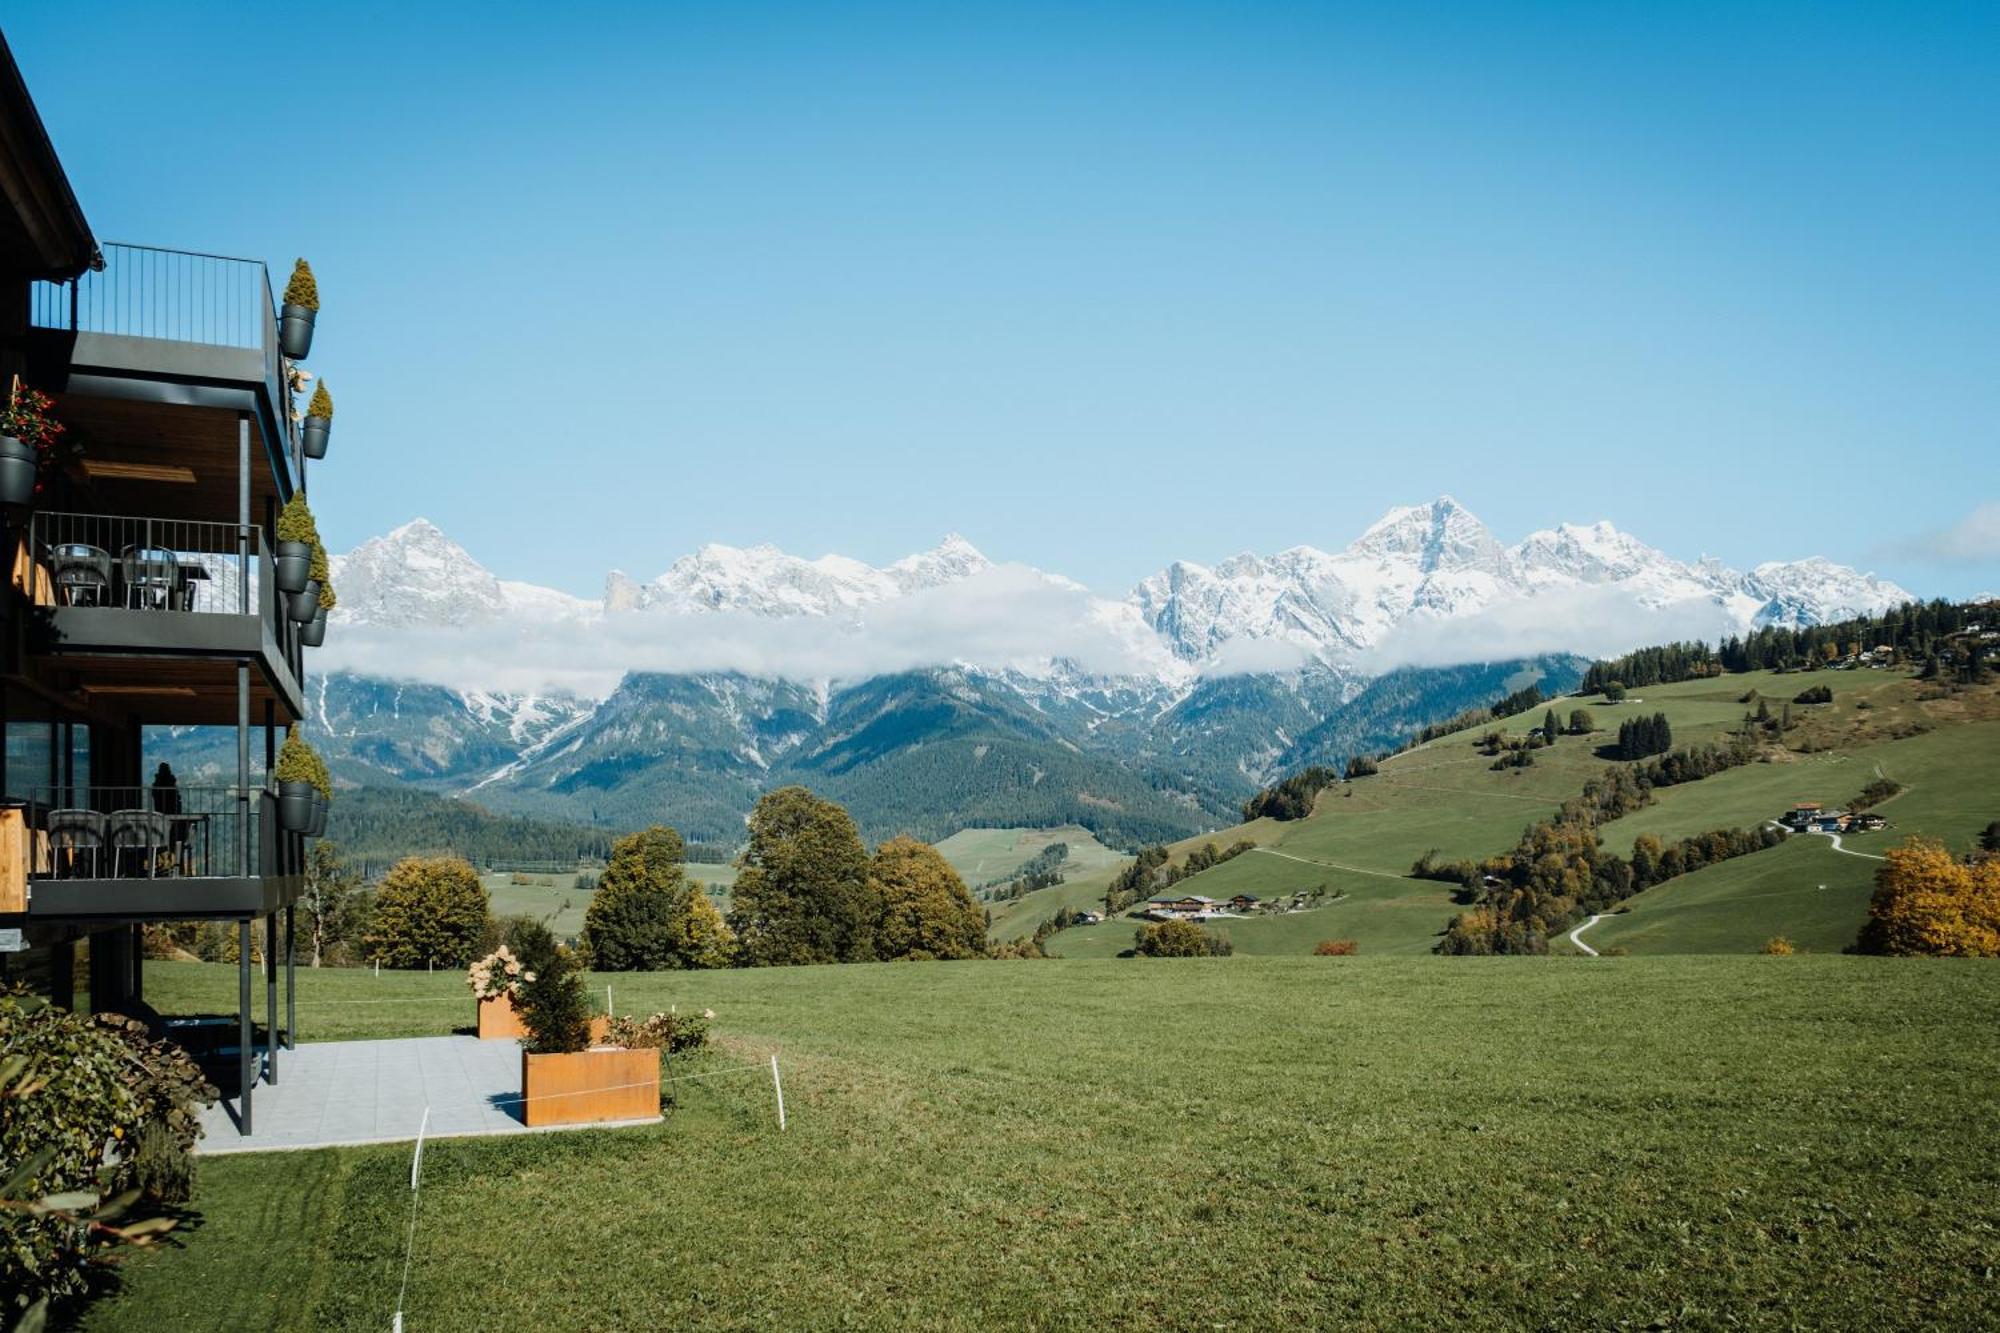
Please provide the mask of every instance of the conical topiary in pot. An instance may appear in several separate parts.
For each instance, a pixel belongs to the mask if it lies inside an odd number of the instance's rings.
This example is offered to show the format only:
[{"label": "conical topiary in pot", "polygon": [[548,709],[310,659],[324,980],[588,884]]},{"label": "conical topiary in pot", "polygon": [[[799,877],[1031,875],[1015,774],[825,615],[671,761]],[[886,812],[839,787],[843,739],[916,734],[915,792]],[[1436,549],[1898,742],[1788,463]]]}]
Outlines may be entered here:
[{"label": "conical topiary in pot", "polygon": [[295,492],[280,512],[276,527],[275,582],[279,592],[288,595],[302,593],[311,577],[313,551],[318,542],[316,524],[302,492]]},{"label": "conical topiary in pot", "polygon": [[41,471],[64,427],[48,414],[54,403],[48,396],[18,383],[4,407],[0,407],[0,505],[25,507],[34,504]]},{"label": "conical topiary in pot", "polygon": [[314,460],[323,459],[327,452],[333,415],[333,401],[323,380],[317,387],[310,401],[303,423],[303,447],[306,457]]},{"label": "conical topiary in pot", "polygon": [[330,565],[322,543],[315,536],[309,560],[308,579],[304,588],[289,596],[287,610],[290,618],[299,625],[309,625],[322,609],[323,592],[330,578]]},{"label": "conical topiary in pot", "polygon": [[308,835],[315,837],[325,836],[333,794],[333,787],[330,771],[323,758],[315,751],[311,754],[314,771],[314,808]]},{"label": "conical topiary in pot", "polygon": [[301,641],[305,646],[314,647],[323,646],[329,613],[337,604],[337,597],[330,579],[330,573],[322,573],[317,612],[314,617],[301,631]]},{"label": "conical topiary in pot", "polygon": [[280,315],[280,345],[284,355],[294,360],[303,360],[310,353],[319,301],[316,281],[308,263],[300,257],[285,289]]},{"label": "conical topiary in pot", "polygon": [[318,784],[323,768],[318,756],[299,734],[298,728],[294,724],[280,750],[274,774],[278,786],[280,824],[288,832],[304,834],[310,830],[320,793]]}]

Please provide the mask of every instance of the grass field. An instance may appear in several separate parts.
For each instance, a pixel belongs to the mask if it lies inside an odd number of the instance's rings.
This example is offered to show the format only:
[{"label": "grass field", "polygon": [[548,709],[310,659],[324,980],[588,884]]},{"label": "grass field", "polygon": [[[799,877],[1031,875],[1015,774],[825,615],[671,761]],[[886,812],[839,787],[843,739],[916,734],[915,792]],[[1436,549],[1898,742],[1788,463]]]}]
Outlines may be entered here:
[{"label": "grass field", "polygon": [[[1880,771],[1910,788],[1882,808],[1893,828],[1855,846],[1879,848],[1916,832],[1963,846],[2000,811],[2000,691],[1989,687],[1947,699],[1926,699],[1927,688],[1898,672],[1825,672],[1806,674],[1750,673],[1649,688],[1621,705],[1567,697],[1551,704],[1565,723],[1572,708],[1588,707],[1601,731],[1589,738],[1565,736],[1529,769],[1497,771],[1471,747],[1485,727],[1447,736],[1385,761],[1379,774],[1329,790],[1309,819],[1285,823],[1262,821],[1177,844],[1177,850],[1249,837],[1264,847],[1175,885],[1175,890],[1223,899],[1242,892],[1268,899],[1323,885],[1344,899],[1310,914],[1218,923],[1240,953],[1297,954],[1326,938],[1356,938],[1365,954],[1428,952],[1456,910],[1437,884],[1406,878],[1409,865],[1428,848],[1444,859],[1485,857],[1507,851],[1525,826],[1546,815],[1612,761],[1604,751],[1622,717],[1666,713],[1678,747],[1717,741],[1763,699],[1775,713],[1809,684],[1832,688],[1833,704],[1795,707],[1794,746],[1813,749],[1658,791],[1655,803],[1601,829],[1604,846],[1623,856],[1643,832],[1670,839],[1772,819],[1802,798],[1844,805]],[[1777,933],[1818,950],[1850,944],[1865,914],[1873,862],[1802,848],[1788,854],[1766,853],[1707,869],[1636,897],[1631,912],[1592,928],[1592,945],[1648,952],[1752,952]],[[1110,879],[1108,872],[1029,897],[994,916],[995,937],[1017,939],[1061,906],[1090,906]],[[1125,918],[1060,933],[1047,947],[1067,957],[1105,957],[1130,947],[1137,922]],[[1502,727],[1517,734],[1543,719],[1538,708]]]},{"label": "grass field", "polygon": [[[2000,1319],[2000,1204],[1992,1153],[2000,1125],[2000,969],[1989,963],[1846,958],[1400,959],[1395,958],[920,964],[620,976],[620,1007],[713,1006],[723,1049],[709,1067],[781,1053],[792,1126],[777,1133],[767,1080],[689,1082],[661,1127],[430,1143],[405,1310],[409,1329],[676,1327],[1781,1327],[1988,1326]],[[123,1290],[89,1312],[91,1329],[386,1329],[395,1306],[410,1210],[408,1146],[208,1159],[202,1166],[197,1218],[169,1249],[127,1262]],[[307,973],[299,1006],[307,1039],[447,1030],[469,1013],[460,978]],[[147,994],[167,1008],[209,1008],[234,994],[229,967],[152,964]]]},{"label": "grass field", "polygon": [[1102,845],[1089,830],[1075,825],[1048,829],[964,829],[936,844],[938,850],[972,889],[1010,876],[1048,846],[1060,842],[1068,846],[1064,867],[1068,877],[1079,877],[1124,863],[1124,855]]}]

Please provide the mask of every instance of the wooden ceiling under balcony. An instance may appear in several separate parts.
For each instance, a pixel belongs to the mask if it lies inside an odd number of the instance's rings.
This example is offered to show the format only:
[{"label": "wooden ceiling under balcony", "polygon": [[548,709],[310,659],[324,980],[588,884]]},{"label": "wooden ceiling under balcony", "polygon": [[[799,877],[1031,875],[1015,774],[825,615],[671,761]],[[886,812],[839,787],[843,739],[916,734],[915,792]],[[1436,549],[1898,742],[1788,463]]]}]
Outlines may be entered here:
[{"label": "wooden ceiling under balcony", "polygon": [[[60,506],[74,511],[231,523],[238,520],[239,454],[238,413],[225,408],[66,393],[55,410],[81,454],[65,470],[64,481],[71,493]],[[251,422],[251,522],[262,523],[269,504],[283,502],[254,418]]]},{"label": "wooden ceiling under balcony", "polygon": [[[40,659],[39,684],[52,692],[65,696],[85,711],[111,722],[137,715],[149,725],[233,726],[237,723],[236,662],[221,659],[67,655]],[[279,727],[296,721],[285,699],[254,663],[249,672],[251,726],[262,726],[268,703]]]}]

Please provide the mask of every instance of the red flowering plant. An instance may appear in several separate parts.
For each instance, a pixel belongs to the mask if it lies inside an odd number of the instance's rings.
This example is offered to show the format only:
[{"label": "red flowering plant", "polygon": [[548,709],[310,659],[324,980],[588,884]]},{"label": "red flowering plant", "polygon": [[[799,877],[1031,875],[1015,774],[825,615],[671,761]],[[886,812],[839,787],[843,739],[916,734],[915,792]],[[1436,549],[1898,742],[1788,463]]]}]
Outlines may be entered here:
[{"label": "red flowering plant", "polygon": [[49,396],[17,381],[5,407],[0,409],[0,436],[10,436],[35,449],[40,467],[48,468],[56,444],[66,428],[50,414],[55,403]]}]

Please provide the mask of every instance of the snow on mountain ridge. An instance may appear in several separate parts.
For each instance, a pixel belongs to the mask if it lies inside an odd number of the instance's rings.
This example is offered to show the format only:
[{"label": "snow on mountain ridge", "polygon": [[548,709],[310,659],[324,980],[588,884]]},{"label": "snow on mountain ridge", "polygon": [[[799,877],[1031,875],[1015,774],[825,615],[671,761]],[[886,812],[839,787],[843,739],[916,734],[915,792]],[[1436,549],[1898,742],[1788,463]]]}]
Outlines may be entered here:
[{"label": "snow on mountain ridge", "polygon": [[[1432,625],[1550,599],[1552,619],[1558,599],[1577,590],[1612,590],[1644,609],[1709,606],[1737,628],[1814,623],[1885,608],[1910,598],[1899,586],[1821,558],[1761,564],[1744,574],[1708,557],[1687,565],[1602,521],[1540,530],[1505,548],[1471,512],[1447,495],[1426,504],[1394,508],[1339,553],[1300,544],[1268,557],[1245,551],[1211,567],[1180,560],[1142,581],[1122,600],[1090,598],[1086,616],[1128,649],[1133,674],[1179,685],[1199,673],[1277,670],[1314,662],[1349,670],[1405,627]],[[772,546],[703,545],[645,584],[614,570],[595,602],[531,584],[500,581],[427,520],[418,519],[333,560],[342,621],[388,627],[469,625],[512,619],[529,628],[587,624],[608,615],[644,612],[691,615],[726,612],[773,618],[818,617],[858,626],[870,607],[954,584],[996,568],[970,542],[953,533],[934,548],[878,567],[835,554],[807,560]],[[1054,653],[1041,663],[1009,661],[1004,669],[1063,682],[1071,671]],[[1034,572],[1045,585],[1083,593],[1070,579]]]}]

